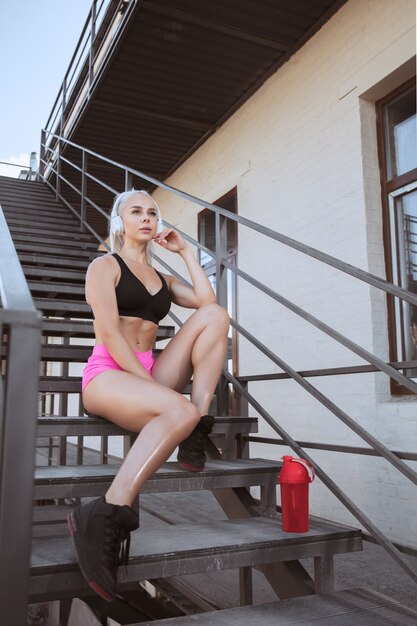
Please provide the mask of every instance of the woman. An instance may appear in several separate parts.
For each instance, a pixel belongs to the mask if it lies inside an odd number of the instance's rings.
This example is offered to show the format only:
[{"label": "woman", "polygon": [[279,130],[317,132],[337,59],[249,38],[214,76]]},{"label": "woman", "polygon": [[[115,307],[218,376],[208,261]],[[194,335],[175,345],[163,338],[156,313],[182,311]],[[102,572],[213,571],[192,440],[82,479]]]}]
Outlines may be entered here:
[{"label": "woman", "polygon": [[[117,570],[122,542],[130,539],[130,531],[138,528],[138,516],[130,507],[146,480],[161,466],[179,445],[178,460],[185,469],[200,471],[205,468],[204,438],[211,430],[215,418],[206,415],[225,359],[229,321],[227,312],[216,304],[215,295],[205,274],[184,239],[174,229],[164,228],[158,206],[147,192],[131,190],[116,197],[111,214],[110,227],[111,250],[119,252],[95,259],[88,268],[86,279],[86,298],[93,311],[96,345],[83,373],[83,403],[88,412],[105,417],[125,429],[139,434],[105,496],[79,507],[67,517],[81,570],[91,587],[106,600],[111,601],[117,596]],[[152,240],[167,250],[181,256],[191,277],[192,287],[186,286],[174,277],[157,272],[148,262],[148,247]],[[155,360],[152,355],[152,347],[157,335],[159,321],[168,313],[171,302],[184,307],[197,309]],[[193,378],[191,402],[180,395],[192,374]]]}]

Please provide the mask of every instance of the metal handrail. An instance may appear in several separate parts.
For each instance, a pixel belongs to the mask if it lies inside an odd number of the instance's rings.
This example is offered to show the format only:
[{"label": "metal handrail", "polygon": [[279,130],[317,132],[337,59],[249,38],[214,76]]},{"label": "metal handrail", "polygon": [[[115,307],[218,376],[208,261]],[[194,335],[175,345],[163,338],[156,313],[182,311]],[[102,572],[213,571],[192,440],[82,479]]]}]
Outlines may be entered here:
[{"label": "metal handrail", "polygon": [[[102,0],[100,5],[94,17],[93,4],[90,8],[82,30],[61,85],[59,89],[50,114],[46,123],[45,127],[48,128],[53,116],[55,111],[55,115],[52,125],[55,123],[57,114],[64,101],[68,99],[68,80],[71,71],[74,70],[71,78],[74,78],[76,69],[81,61],[82,55],[85,50],[85,43],[80,56],[79,54],[82,43],[87,32],[88,31],[86,42],[91,35],[93,30],[96,26],[97,17],[98,17],[102,10],[105,2],[109,5],[112,0]],[[73,67],[76,62],[75,68]],[[79,57],[77,61],[75,60]],[[72,92],[69,95],[71,96]]]},{"label": "metal handrail", "polygon": [[[417,304],[417,295],[380,278],[263,226],[166,184],[133,168],[128,167],[48,131],[43,131],[43,136],[52,135],[57,139],[82,151],[83,157],[88,154],[106,163],[124,171],[126,181],[132,176],[137,176],[157,186],[207,209],[214,210],[216,217],[216,238],[220,230],[219,222],[220,218],[230,219],[250,228],[339,270],[410,303]],[[223,370],[224,376],[235,388],[260,414],[267,422],[287,443],[299,455],[310,462],[323,482],[417,583],[417,575],[404,560],[396,548],[362,511],[343,493],[332,480],[281,427],[263,408],[239,381],[229,371]],[[385,373],[413,391],[417,391],[417,385],[390,365],[365,350],[313,316],[307,313],[249,275],[229,263],[221,254],[220,246],[216,245],[216,253],[206,248],[184,233],[180,233],[189,241],[215,259],[217,268],[228,269],[257,288],[299,315],[374,366],[377,370]],[[417,485],[417,474],[394,453],[369,433],[328,398],[309,383],[303,377],[236,322],[231,319],[231,325],[288,375],[319,401],[410,480]],[[182,278],[178,273],[161,259],[154,255],[157,260],[175,276]],[[88,223],[72,206],[71,208],[80,220],[82,225],[92,230]],[[181,327],[181,322],[171,311],[170,316]],[[52,187],[51,183],[44,177],[43,179]],[[405,361],[406,367],[413,362]],[[82,176],[87,176],[83,169]],[[46,160],[47,167],[51,167]]]},{"label": "metal handrail", "polygon": [[[382,455],[377,451],[372,448],[368,448],[356,446],[351,446],[336,444],[331,444],[320,442],[297,441],[298,447],[329,451],[334,451],[342,453],[370,456],[381,457]],[[287,442],[282,439],[276,439],[254,435],[241,434],[242,439],[250,442],[265,443],[271,445],[278,445],[287,446]],[[412,461],[417,461],[417,453],[413,452],[399,451],[391,451],[400,459]]]},{"label": "metal handrail", "polygon": [[[97,83],[103,69],[106,65],[109,55],[103,54],[103,47],[108,45],[110,49],[118,38],[123,26],[128,20],[131,13],[137,5],[137,0],[101,0],[101,3],[97,9],[98,0],[93,1],[75,50],[45,126],[47,130],[57,130],[63,135],[69,133],[75,118],[83,109]],[[112,31],[116,24],[117,29]]]},{"label": "metal handrail", "polygon": [[178,196],[204,208],[213,210],[214,212],[264,235],[304,254],[312,257],[343,272],[401,299],[417,306],[417,295],[377,276],[309,246],[248,219],[238,215],[212,203],[203,200],[186,192],[182,191],[140,171],[112,160],[52,132],[45,130],[46,134],[51,135],[67,144],[72,146],[107,163],[139,177],[160,188],[173,193]]},{"label": "metal handrail", "polygon": [[0,614],[8,616],[13,615],[16,626],[22,626],[27,623],[27,606],[29,587],[29,574],[32,528],[32,502],[38,403],[37,399],[40,355],[41,316],[35,307],[9,231],[3,211],[0,205],[0,328],[7,331],[6,373],[0,384],[0,577]]}]

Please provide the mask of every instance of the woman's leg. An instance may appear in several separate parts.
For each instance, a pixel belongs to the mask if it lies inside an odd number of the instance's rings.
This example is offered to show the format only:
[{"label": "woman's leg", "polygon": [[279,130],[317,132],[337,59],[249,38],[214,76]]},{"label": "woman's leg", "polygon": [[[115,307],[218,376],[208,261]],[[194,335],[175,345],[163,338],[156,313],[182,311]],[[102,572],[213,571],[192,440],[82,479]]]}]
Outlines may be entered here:
[{"label": "woman's leg", "polygon": [[227,311],[215,303],[203,306],[193,313],[159,356],[156,361],[152,371],[152,375],[158,383],[175,390],[181,393],[193,373],[191,401],[199,410],[201,415],[207,414],[211,400],[223,366],[226,354],[229,319]]},{"label": "woman's leg", "polygon": [[141,431],[123,462],[119,471],[106,494],[106,501],[113,504],[130,506],[146,480],[162,465],[180,443],[191,433],[198,422],[200,414],[196,407],[180,394],[155,382],[146,380],[126,372],[111,370],[102,373],[92,379],[85,389],[83,396],[84,405],[89,412],[102,416],[122,427],[133,432]]}]

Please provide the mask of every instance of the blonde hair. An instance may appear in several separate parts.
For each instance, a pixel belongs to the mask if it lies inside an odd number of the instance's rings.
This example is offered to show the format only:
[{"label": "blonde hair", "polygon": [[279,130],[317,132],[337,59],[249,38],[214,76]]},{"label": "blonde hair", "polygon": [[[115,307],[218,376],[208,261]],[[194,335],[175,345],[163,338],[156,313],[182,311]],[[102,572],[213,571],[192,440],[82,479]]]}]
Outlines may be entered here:
[{"label": "blonde hair", "polygon": [[[136,190],[132,188],[131,190],[125,191],[117,195],[114,200],[110,214],[109,227],[109,236],[111,253],[116,253],[120,251],[124,243],[124,234],[121,232],[115,232],[112,226],[112,218],[119,217],[121,211],[131,197],[137,194],[141,194],[150,198],[155,204],[157,208],[158,216],[160,219],[160,211],[158,206],[149,193],[144,190]],[[147,243],[146,254],[146,258],[149,265],[152,265],[150,252],[152,247],[152,241]]]}]

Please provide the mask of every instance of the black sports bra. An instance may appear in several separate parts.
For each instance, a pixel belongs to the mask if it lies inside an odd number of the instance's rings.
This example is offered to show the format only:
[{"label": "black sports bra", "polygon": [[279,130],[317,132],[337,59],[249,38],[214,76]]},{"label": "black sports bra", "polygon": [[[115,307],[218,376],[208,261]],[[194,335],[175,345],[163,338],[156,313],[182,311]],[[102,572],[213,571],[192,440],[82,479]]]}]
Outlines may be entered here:
[{"label": "black sports bra", "polygon": [[115,289],[119,313],[120,316],[136,317],[153,322],[158,325],[161,320],[166,316],[170,309],[171,301],[167,284],[163,276],[155,269],[162,282],[161,288],[156,294],[151,295],[144,285],[129,268],[122,258],[117,254],[113,254],[121,269],[121,277]]}]

